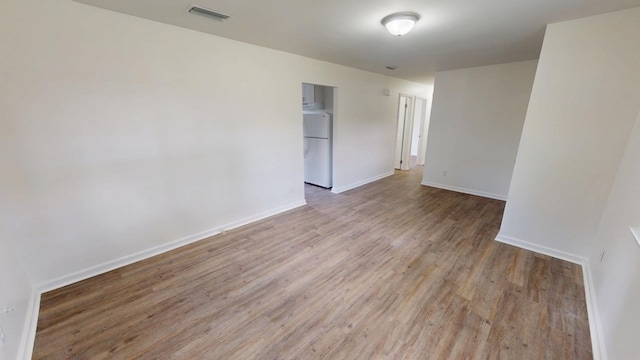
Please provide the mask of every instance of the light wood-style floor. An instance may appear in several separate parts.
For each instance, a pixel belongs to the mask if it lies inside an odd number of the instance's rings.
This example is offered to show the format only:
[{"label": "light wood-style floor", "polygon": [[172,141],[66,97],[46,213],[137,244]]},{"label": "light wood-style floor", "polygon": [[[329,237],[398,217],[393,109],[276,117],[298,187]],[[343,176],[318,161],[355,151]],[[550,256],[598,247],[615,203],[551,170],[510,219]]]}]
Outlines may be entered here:
[{"label": "light wood-style floor", "polygon": [[496,242],[504,202],[420,186],[420,167],[338,195],[307,185],[308,205],[43,295],[34,353],[36,359],[463,359],[592,359],[581,269],[575,265]]}]

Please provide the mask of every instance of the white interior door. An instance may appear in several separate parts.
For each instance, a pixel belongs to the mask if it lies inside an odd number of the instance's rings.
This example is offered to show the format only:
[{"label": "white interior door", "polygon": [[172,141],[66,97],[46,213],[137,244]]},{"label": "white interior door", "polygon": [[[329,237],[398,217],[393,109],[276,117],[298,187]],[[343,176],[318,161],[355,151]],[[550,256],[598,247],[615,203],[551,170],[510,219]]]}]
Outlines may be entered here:
[{"label": "white interior door", "polygon": [[413,111],[412,102],[413,98],[410,95],[400,94],[399,100],[397,124],[396,143],[394,167],[401,170],[409,170],[409,162],[411,142],[412,118],[412,109]]},{"label": "white interior door", "polygon": [[[428,130],[428,124],[425,123],[426,117],[427,100],[422,98],[415,98],[414,123],[414,134],[412,144],[412,155],[417,155],[416,165],[424,165],[425,161],[426,146],[426,142]],[[415,143],[416,139],[418,143]]]}]

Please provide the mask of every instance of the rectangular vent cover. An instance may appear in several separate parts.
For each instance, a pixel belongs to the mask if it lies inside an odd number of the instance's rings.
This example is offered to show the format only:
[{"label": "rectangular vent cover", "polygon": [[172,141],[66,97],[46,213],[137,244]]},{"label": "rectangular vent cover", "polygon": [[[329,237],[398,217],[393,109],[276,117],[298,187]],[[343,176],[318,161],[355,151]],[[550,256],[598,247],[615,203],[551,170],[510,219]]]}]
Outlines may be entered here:
[{"label": "rectangular vent cover", "polygon": [[202,16],[213,19],[219,21],[224,21],[230,18],[230,16],[212,11],[201,7],[196,6],[192,6],[189,10],[189,14],[190,13]]}]

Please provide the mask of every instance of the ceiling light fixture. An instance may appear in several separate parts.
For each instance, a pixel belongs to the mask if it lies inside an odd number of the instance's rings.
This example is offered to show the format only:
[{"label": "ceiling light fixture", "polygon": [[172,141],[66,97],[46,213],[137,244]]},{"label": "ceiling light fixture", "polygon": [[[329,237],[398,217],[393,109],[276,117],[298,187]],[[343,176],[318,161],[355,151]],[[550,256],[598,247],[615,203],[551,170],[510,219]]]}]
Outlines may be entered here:
[{"label": "ceiling light fixture", "polygon": [[381,21],[382,25],[384,25],[390,33],[396,36],[401,36],[406,34],[411,31],[415,24],[419,20],[420,16],[418,14],[411,12],[400,12],[389,15],[385,17]]}]

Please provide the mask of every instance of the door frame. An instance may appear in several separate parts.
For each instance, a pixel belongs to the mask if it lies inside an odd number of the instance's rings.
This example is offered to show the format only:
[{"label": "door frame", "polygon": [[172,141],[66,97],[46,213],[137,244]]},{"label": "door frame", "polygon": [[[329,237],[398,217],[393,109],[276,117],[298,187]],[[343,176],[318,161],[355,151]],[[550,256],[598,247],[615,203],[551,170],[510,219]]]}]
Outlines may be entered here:
[{"label": "door frame", "polygon": [[428,99],[420,97],[415,97],[414,102],[414,112],[413,110],[414,117],[417,107],[416,105],[419,100],[423,101],[422,111],[421,115],[420,124],[420,130],[418,145],[418,152],[416,162],[417,165],[424,165],[426,156],[426,148],[428,132],[428,128],[425,127],[427,118],[426,114],[428,103]]},{"label": "door frame", "polygon": [[[318,109],[331,114],[332,121],[331,128],[331,156],[330,154],[331,162],[331,180],[332,184],[331,191],[336,187],[337,172],[338,174],[336,163],[338,143],[339,103],[339,89],[337,86],[320,84],[315,82],[301,81],[302,86],[305,84],[322,87],[322,91],[330,90],[331,96],[326,98],[327,93],[323,93],[324,104],[323,109]],[[302,158],[302,177],[304,180],[304,155]],[[301,122],[303,120],[305,109],[301,109]],[[303,91],[303,86],[300,90]]]},{"label": "door frame", "polygon": [[[411,136],[413,129],[413,116],[414,112],[415,96],[403,93],[399,93],[398,101],[397,114],[396,141],[394,160],[394,168],[401,170],[410,170],[410,165]],[[406,99],[404,115],[401,119],[401,106],[403,97]]]}]

